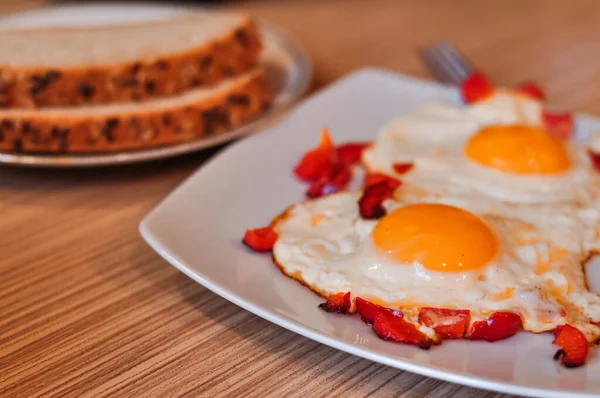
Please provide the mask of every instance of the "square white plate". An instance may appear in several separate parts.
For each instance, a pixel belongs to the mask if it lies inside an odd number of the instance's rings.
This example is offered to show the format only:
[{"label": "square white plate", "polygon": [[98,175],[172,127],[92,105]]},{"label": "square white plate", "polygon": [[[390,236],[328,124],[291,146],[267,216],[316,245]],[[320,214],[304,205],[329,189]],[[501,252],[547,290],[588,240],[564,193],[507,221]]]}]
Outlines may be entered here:
[{"label": "square white plate", "polygon": [[[327,314],[317,309],[321,299],[298,283],[283,276],[272,263],[270,256],[252,253],[241,244],[241,238],[246,228],[265,225],[288,205],[303,199],[304,185],[297,182],[292,173],[292,167],[305,150],[315,145],[322,126],[328,126],[335,141],[372,140],[379,127],[387,121],[425,101],[436,99],[460,102],[456,89],[372,69],[365,69],[349,76],[304,102],[284,121],[265,132],[232,145],[202,167],[147,216],[140,226],[142,235],[151,246],[170,263],[202,285],[241,307],[285,328],[325,344],[380,363],[443,380],[509,393],[543,397],[596,396],[600,393],[600,350],[593,348],[587,366],[567,370],[551,359],[556,349],[551,343],[551,335],[520,334],[501,342],[449,341],[426,352],[416,347],[382,341],[356,317]],[[598,120],[582,117],[577,120],[579,132],[586,135],[600,126]]]}]

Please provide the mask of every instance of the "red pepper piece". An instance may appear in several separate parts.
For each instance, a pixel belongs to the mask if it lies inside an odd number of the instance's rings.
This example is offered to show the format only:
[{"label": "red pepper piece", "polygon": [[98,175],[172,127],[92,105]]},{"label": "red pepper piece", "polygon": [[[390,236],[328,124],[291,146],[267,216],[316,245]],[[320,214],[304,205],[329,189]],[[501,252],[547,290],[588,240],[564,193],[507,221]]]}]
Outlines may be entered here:
[{"label": "red pepper piece", "polygon": [[493,85],[489,81],[485,75],[479,72],[474,72],[463,80],[461,86],[461,92],[463,100],[467,103],[473,103],[483,99],[489,96],[493,93],[494,89]]},{"label": "red pepper piece", "polygon": [[514,335],[521,327],[521,317],[517,314],[510,312],[495,312],[489,316],[487,320],[474,322],[468,335],[467,338],[474,340],[485,340],[491,342],[507,338]]},{"label": "red pepper piece", "polygon": [[367,324],[374,324],[376,314],[379,308],[385,308],[370,302],[359,297],[357,297],[355,301],[357,309],[362,321]]},{"label": "red pepper piece", "polygon": [[327,129],[323,128],[318,146],[305,153],[294,169],[294,172],[297,177],[302,180],[311,182],[317,179],[329,171],[335,159],[335,148],[332,142]]},{"label": "red pepper piece", "polygon": [[445,309],[425,307],[420,309],[419,314],[419,322],[424,325],[430,327],[443,339],[454,339],[463,338],[470,320],[470,310],[459,310]]},{"label": "red pepper piece", "polygon": [[277,233],[275,232],[273,228],[269,226],[270,227],[266,227],[254,229],[248,229],[245,233],[243,238],[243,242],[245,245],[258,252],[266,252],[272,250],[273,247],[278,237]]},{"label": "red pepper piece", "polygon": [[588,149],[588,154],[590,158],[593,167],[596,171],[600,171],[600,153],[593,152],[592,150]]},{"label": "red pepper piece", "polygon": [[329,296],[326,302],[319,305],[319,308],[327,312],[343,314],[349,313],[352,305],[351,300],[351,292],[344,293],[340,292]]},{"label": "red pepper piece", "polygon": [[359,207],[361,216],[366,219],[379,219],[387,213],[382,205],[383,201],[392,197],[393,195],[394,189],[389,186],[387,182],[382,182],[377,184],[367,187],[359,201]]},{"label": "red pepper piece", "polygon": [[361,159],[362,152],[370,143],[359,143],[353,142],[349,143],[343,144],[337,147],[337,157],[340,162],[350,165],[354,165],[359,163]]},{"label": "red pepper piece", "polygon": [[376,314],[373,325],[373,330],[381,339],[416,345],[423,349],[427,349],[434,343],[431,339],[417,329],[415,325],[404,320],[401,312],[392,310],[387,308],[379,308]]},{"label": "red pepper piece", "polygon": [[566,112],[560,112],[544,110],[542,116],[544,126],[548,133],[554,137],[561,140],[566,140],[570,138],[573,132],[574,128],[574,122],[573,117],[570,113]]},{"label": "red pepper piece", "polygon": [[352,172],[349,165],[342,163],[337,163],[330,168],[329,171],[324,174],[311,184],[306,193],[307,197],[312,198],[316,198],[343,190],[351,179],[352,177]]},{"label": "red pepper piece", "polygon": [[390,188],[395,189],[401,185],[401,181],[395,178],[382,173],[368,173],[365,177],[365,187],[369,187],[383,182],[387,184]]},{"label": "red pepper piece", "polygon": [[543,100],[545,99],[545,94],[539,85],[533,82],[523,82],[515,87],[515,90],[521,93],[534,99]]},{"label": "red pepper piece", "polygon": [[415,165],[411,162],[406,162],[408,163],[395,163],[393,164],[393,168],[395,172],[400,174],[404,174],[410,171],[414,166]]},{"label": "red pepper piece", "polygon": [[584,334],[579,330],[567,324],[558,327],[553,332],[555,337],[553,343],[561,347],[554,356],[555,361],[560,359],[563,365],[570,368],[580,366],[584,364],[588,354],[589,348],[588,342]]}]

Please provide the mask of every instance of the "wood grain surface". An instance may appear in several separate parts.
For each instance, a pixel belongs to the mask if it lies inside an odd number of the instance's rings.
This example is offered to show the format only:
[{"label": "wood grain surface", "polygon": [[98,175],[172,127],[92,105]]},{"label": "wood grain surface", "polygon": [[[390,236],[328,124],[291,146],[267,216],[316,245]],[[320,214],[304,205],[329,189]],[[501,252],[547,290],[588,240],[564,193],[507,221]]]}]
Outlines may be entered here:
[{"label": "wood grain surface", "polygon": [[[194,170],[219,149],[177,159],[138,166],[74,171],[30,170],[0,167],[0,397],[163,396],[305,396],[494,397],[498,394],[455,385],[404,372],[349,355],[311,341],[273,325],[216,296],[173,269],[142,241],[137,228],[142,217]],[[519,1],[515,0],[471,1],[388,1],[256,0],[225,3],[220,7],[246,10],[286,29],[305,46],[315,61],[315,87],[321,87],[356,68],[371,65],[423,77],[429,76],[416,55],[418,47],[439,39],[451,40],[499,83],[510,84],[533,78],[546,86],[550,102],[580,111],[600,114],[600,1]],[[0,2],[0,13],[40,3],[17,0]]]}]

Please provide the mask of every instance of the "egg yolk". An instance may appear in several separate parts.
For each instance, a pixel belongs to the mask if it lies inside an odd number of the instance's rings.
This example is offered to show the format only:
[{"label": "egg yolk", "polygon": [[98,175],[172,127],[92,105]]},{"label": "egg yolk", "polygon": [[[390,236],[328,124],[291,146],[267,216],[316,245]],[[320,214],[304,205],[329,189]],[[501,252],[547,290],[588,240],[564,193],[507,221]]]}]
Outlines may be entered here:
[{"label": "egg yolk", "polygon": [[563,172],[569,169],[571,164],[568,154],[563,144],[539,127],[524,125],[500,125],[485,127],[470,138],[465,148],[466,157],[484,166],[515,174],[555,174]]},{"label": "egg yolk", "polygon": [[497,251],[497,242],[495,236],[489,227],[479,218],[473,214],[456,207],[440,204],[412,204],[394,210],[382,218],[374,228],[372,236],[375,245],[401,263],[411,263],[418,262],[428,269],[445,272],[459,272],[473,270],[485,266],[495,255]]}]

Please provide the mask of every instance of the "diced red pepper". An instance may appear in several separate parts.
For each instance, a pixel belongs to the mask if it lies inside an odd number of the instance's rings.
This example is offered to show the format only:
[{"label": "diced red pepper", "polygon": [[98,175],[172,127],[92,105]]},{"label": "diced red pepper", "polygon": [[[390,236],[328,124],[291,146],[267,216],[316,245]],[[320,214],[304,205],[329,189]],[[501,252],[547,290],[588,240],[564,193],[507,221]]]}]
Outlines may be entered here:
[{"label": "diced red pepper", "polygon": [[456,339],[463,338],[470,320],[470,310],[458,310],[435,308],[426,307],[419,310],[419,322],[424,325],[430,327],[443,339]]},{"label": "diced red pepper", "polygon": [[517,314],[510,312],[495,312],[489,316],[487,320],[474,322],[467,337],[473,340],[485,340],[491,342],[507,338],[516,334],[521,327],[521,317]]},{"label": "diced red pepper", "polygon": [[324,174],[310,185],[306,193],[307,197],[312,198],[316,198],[343,190],[351,179],[352,177],[352,172],[349,165],[342,163],[337,163],[331,167],[329,171]]},{"label": "diced red pepper", "polygon": [[344,293],[340,292],[329,296],[326,302],[319,305],[319,308],[327,312],[339,313],[340,314],[345,314],[350,312],[352,304],[351,301],[351,292]]},{"label": "diced red pepper", "polygon": [[463,80],[461,86],[461,91],[463,100],[467,103],[473,103],[483,99],[489,96],[493,93],[494,89],[493,85],[489,81],[485,75],[479,72],[474,72]]},{"label": "diced red pepper", "polygon": [[273,228],[269,226],[270,227],[266,227],[254,229],[248,229],[245,233],[243,238],[243,242],[245,245],[258,252],[266,252],[272,250],[273,247],[278,237],[277,233],[275,232]]},{"label": "diced red pepper", "polygon": [[294,169],[294,173],[299,179],[310,182],[314,181],[329,171],[335,160],[335,148],[332,142],[327,129],[323,127],[320,140],[319,145],[305,153]]},{"label": "diced red pepper", "polygon": [[410,171],[414,166],[415,165],[411,162],[408,162],[404,163],[394,163],[393,166],[394,171],[399,174],[404,174]]},{"label": "diced red pepper", "polygon": [[351,165],[358,164],[361,159],[362,152],[370,143],[359,143],[353,142],[340,145],[337,148],[337,157],[340,162]]},{"label": "diced red pepper", "polygon": [[386,214],[386,212],[382,204],[386,200],[392,198],[394,189],[389,186],[387,181],[385,181],[380,183],[366,187],[364,192],[359,201],[359,207],[361,216],[366,219],[376,219],[380,218]]},{"label": "diced red pepper", "polygon": [[595,326],[600,327],[600,321],[590,321],[590,325],[591,324]]},{"label": "diced red pepper", "polygon": [[600,171],[600,153],[598,153],[588,149],[588,154],[590,158],[592,165],[592,166],[596,171]]},{"label": "diced red pepper", "polygon": [[523,82],[515,87],[515,90],[534,99],[543,100],[545,99],[545,95],[543,91],[539,85],[533,82]]},{"label": "diced red pepper", "polygon": [[555,337],[553,343],[561,348],[556,353],[554,357],[555,360],[560,360],[563,365],[567,367],[577,367],[582,365],[585,363],[589,349],[589,344],[584,334],[579,330],[567,324],[558,327],[553,332]]},{"label": "diced red pepper", "polygon": [[365,187],[376,185],[380,183],[386,183],[391,189],[395,189],[401,186],[402,182],[395,178],[382,173],[368,173],[365,177],[365,184],[364,182]]},{"label": "diced red pepper", "polygon": [[544,110],[542,116],[544,126],[547,132],[554,137],[561,140],[566,140],[570,138],[574,129],[574,122],[572,114],[567,112],[563,112]]},{"label": "diced red pepper", "polygon": [[416,326],[404,320],[401,312],[385,308],[379,308],[376,314],[373,325],[373,330],[381,339],[416,345],[423,349],[427,349],[433,344],[433,340],[418,330]]},{"label": "diced red pepper", "polygon": [[360,316],[362,321],[367,324],[374,324],[376,314],[379,308],[385,308],[370,302],[359,297],[356,297],[355,302],[357,311]]}]

